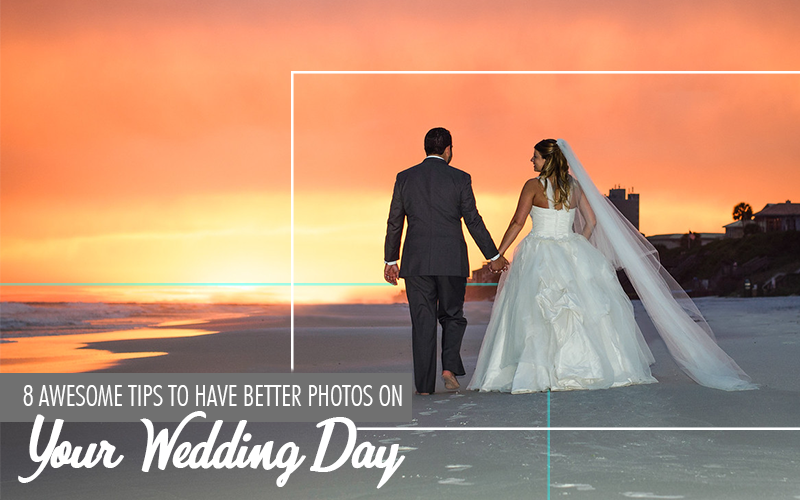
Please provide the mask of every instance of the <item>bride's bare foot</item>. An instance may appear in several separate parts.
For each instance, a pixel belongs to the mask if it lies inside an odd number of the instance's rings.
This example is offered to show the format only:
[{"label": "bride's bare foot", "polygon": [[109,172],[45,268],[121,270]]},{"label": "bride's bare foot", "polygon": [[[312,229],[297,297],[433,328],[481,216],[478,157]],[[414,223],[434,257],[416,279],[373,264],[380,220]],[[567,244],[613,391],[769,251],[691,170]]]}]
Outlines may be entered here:
[{"label": "bride's bare foot", "polygon": [[457,380],[455,376],[452,372],[448,370],[444,370],[442,373],[442,378],[444,382],[446,389],[451,390],[455,390],[459,389],[460,385]]}]

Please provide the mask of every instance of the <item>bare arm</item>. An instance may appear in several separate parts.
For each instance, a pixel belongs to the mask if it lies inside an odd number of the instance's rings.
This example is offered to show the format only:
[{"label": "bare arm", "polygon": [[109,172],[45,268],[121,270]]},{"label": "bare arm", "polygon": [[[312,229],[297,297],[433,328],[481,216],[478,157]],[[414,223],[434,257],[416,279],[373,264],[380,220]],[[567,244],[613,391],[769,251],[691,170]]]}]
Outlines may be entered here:
[{"label": "bare arm", "polygon": [[524,186],[521,193],[516,210],[498,248],[500,254],[503,255],[509,248],[523,228],[533,205],[534,196],[538,190],[542,190],[541,185],[537,179],[530,179]]},{"label": "bare arm", "polygon": [[586,198],[585,193],[581,192],[579,204],[581,212],[585,219],[585,224],[582,233],[587,240],[591,237],[593,230],[596,225],[596,218],[594,212]]}]

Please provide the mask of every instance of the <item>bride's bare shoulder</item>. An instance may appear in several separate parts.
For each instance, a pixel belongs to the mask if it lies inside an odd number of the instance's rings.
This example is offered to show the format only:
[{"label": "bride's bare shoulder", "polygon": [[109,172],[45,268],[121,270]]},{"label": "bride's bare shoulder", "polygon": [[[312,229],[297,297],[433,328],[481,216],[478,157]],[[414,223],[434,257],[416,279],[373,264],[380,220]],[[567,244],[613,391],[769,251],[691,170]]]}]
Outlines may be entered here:
[{"label": "bride's bare shoulder", "polygon": [[523,187],[523,191],[538,192],[543,191],[543,187],[539,177],[535,177],[528,180]]}]

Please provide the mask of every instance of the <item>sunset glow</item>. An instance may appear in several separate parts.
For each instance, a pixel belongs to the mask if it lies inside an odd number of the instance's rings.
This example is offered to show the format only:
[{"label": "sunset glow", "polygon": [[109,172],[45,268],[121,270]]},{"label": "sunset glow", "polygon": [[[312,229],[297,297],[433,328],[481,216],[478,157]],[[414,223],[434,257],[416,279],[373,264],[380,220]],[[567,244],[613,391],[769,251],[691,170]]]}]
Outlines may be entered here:
[{"label": "sunset glow", "polygon": [[[521,186],[533,173],[529,160],[534,142],[547,137],[567,138],[602,192],[618,184],[641,195],[641,229],[645,234],[722,232],[735,204],[745,201],[757,211],[768,203],[800,200],[800,75],[294,75],[297,70],[522,70],[795,70],[800,57],[799,4],[792,1],[676,2],[655,6],[627,0],[603,3],[577,0],[554,10],[534,1],[505,1],[502,8],[478,1],[393,3],[358,1],[335,7],[327,2],[91,2],[78,3],[9,1],[2,4],[2,148],[0,152],[0,280],[4,283],[273,283],[277,286],[215,287],[1,287],[2,301],[88,301],[287,302],[291,277],[290,176],[294,152],[295,196],[295,282],[335,285],[297,287],[297,302],[397,301],[399,288],[341,284],[382,282],[383,237],[395,174],[423,159],[422,138],[429,127],[446,126],[454,134],[454,166],[471,173],[479,209],[495,241],[500,239],[513,212]],[[479,268],[483,257],[469,240],[471,268]],[[292,103],[294,107],[294,151],[291,146]]]}]

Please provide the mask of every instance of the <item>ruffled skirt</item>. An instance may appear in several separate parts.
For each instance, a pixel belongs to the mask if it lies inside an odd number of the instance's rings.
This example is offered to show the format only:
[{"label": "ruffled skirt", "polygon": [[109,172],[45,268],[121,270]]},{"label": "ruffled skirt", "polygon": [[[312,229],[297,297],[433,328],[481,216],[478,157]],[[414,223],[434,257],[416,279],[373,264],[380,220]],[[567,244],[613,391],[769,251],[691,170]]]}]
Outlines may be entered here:
[{"label": "ruffled skirt", "polygon": [[636,384],[655,383],[649,368],[654,359],[636,323],[632,304],[623,290],[610,263],[582,236],[573,234],[566,238],[548,239],[529,234],[518,246],[512,263],[498,292],[479,356],[475,373],[468,387],[475,390],[521,393],[556,390],[598,389]]}]

